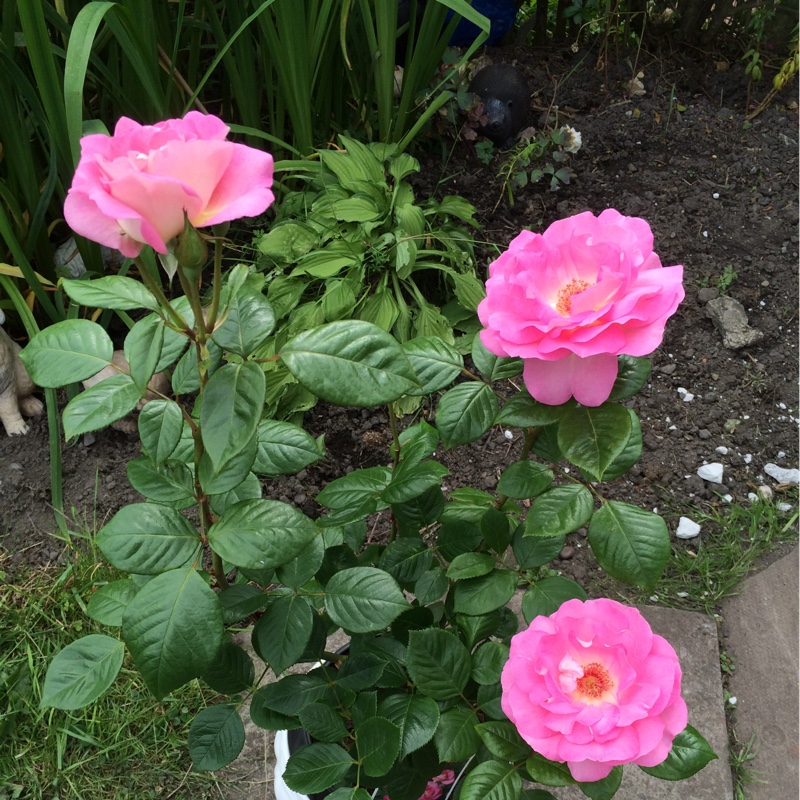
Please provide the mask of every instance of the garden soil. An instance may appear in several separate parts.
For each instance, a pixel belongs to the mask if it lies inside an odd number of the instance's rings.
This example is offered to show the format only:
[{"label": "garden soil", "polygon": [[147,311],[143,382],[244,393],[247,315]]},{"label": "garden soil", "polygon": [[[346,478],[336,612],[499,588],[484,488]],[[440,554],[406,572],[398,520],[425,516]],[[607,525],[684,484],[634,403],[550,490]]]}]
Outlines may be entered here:
[{"label": "garden soil", "polygon": [[[686,299],[668,324],[663,344],[652,357],[653,369],[645,388],[630,403],[641,419],[644,438],[643,459],[630,473],[604,487],[605,496],[668,513],[673,535],[679,514],[692,517],[692,508],[747,500],[764,483],[776,491],[778,502],[785,487],[764,473],[767,463],[794,469],[798,464],[798,112],[794,86],[784,91],[772,106],[748,123],[748,83],[740,66],[705,54],[671,55],[667,60],[641,52],[602,61],[597,51],[538,52],[520,48],[491,50],[493,59],[520,64],[532,88],[530,123],[536,126],[548,114],[581,132],[582,149],[570,159],[575,178],[555,192],[541,182],[515,190],[512,206],[498,175],[504,156],[498,153],[487,166],[478,159],[473,145],[453,139],[424,139],[415,153],[423,166],[415,185],[416,196],[461,194],[477,207],[480,270],[484,276],[489,262],[524,227],[538,232],[557,219],[587,210],[597,213],[609,207],[649,221],[663,265],[684,264]],[[0,548],[6,551],[4,569],[58,562],[64,543],[53,536],[47,423],[37,420],[27,436],[10,438],[0,431]],[[312,517],[321,513],[313,498],[330,481],[354,469],[388,463],[388,420],[385,410],[342,409],[320,404],[306,415],[305,426],[314,435],[326,434],[327,459],[293,476],[270,481],[266,494],[295,505]],[[140,451],[136,438],[111,428],[84,436],[64,448],[64,496],[69,528],[96,531],[123,505],[141,500],[126,481],[126,464]],[[520,434],[495,427],[473,445],[436,453],[450,471],[447,487],[470,486],[492,492],[503,469],[520,452]],[[760,340],[742,349],[729,349],[708,315],[708,302],[721,292],[741,303]],[[586,553],[585,532],[575,532],[553,568],[574,577],[593,593],[609,593],[608,580]],[[716,486],[698,476],[697,469],[710,461],[722,464],[724,477]],[[756,98],[766,94],[768,83],[753,86]],[[713,531],[703,530],[700,537],[713,546]],[[377,519],[373,535],[381,536],[382,522]]]}]

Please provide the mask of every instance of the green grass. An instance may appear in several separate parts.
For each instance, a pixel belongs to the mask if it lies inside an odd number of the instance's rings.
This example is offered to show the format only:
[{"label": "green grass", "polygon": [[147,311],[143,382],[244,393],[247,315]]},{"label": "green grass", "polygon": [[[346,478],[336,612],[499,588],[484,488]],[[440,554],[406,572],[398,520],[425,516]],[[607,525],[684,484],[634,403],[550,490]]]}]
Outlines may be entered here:
[{"label": "green grass", "polygon": [[67,562],[56,569],[18,571],[8,576],[8,558],[0,552],[0,800],[102,800],[164,798],[221,798],[216,780],[209,774],[192,772],[186,745],[189,723],[196,712],[214,698],[207,689],[207,697],[196,680],[160,703],[152,699],[128,661],[107,696],[83,710],[72,712],[38,708],[47,665],[61,648],[97,627],[85,614],[84,607],[96,585],[119,576],[87,553],[75,549],[67,551]]},{"label": "green grass", "polygon": [[[736,594],[738,585],[757,565],[757,561],[784,543],[797,541],[798,491],[793,490],[768,501],[737,504],[709,504],[703,507],[685,508],[673,514],[687,516],[700,524],[703,530],[698,538],[676,542],[666,571],[654,592],[643,593],[635,599],[681,609],[716,613],[723,598]],[[778,503],[791,503],[791,511],[779,511]]]}]

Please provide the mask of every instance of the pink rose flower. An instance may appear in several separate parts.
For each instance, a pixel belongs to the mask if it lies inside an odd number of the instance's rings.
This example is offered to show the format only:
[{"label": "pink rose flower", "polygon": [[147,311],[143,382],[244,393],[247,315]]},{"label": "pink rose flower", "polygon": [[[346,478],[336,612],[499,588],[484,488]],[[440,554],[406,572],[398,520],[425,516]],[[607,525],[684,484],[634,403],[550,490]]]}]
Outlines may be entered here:
[{"label": "pink rose flower", "polygon": [[646,221],[608,209],[596,217],[588,211],[552,224],[542,235],[523,230],[510,244],[508,250],[490,265],[490,276],[486,284],[486,298],[479,304],[478,315],[485,328],[481,333],[482,342],[494,355],[524,358],[524,381],[532,397],[545,404],[558,405],[573,397],[585,406],[598,406],[608,399],[617,375],[617,355],[643,356],[651,353],[662,341],[665,323],[684,297],[682,266],[663,267],[653,249],[653,235]]},{"label": "pink rose flower", "polygon": [[419,800],[437,800],[441,797],[442,791],[440,785],[432,780],[428,782],[427,786],[424,792],[420,797]]},{"label": "pink rose flower", "polygon": [[192,110],[182,119],[167,120],[151,126],[143,126],[125,117],[119,118],[113,136],[98,134],[82,137],[81,157],[64,206],[65,220],[76,233],[120,251],[125,257],[136,257],[146,243],[162,254],[167,253],[169,242],[184,229],[184,209],[194,227],[204,227],[246,216],[257,216],[275,200],[272,192],[273,160],[268,153],[226,140],[229,129],[219,118]]},{"label": "pink rose flower", "polygon": [[638,610],[608,599],[581,601],[576,599],[565,602],[553,615],[535,617],[528,628],[511,639],[510,656],[501,675],[503,711],[516,726],[521,736],[536,752],[553,761],[566,762],[574,779],[589,783],[605,778],[614,766],[631,763],[650,768],[662,762],[669,753],[674,737],[687,726],[687,707],[680,694],[682,674],[676,652],[664,638],[654,634]]},{"label": "pink rose flower", "polygon": [[455,772],[451,769],[444,769],[443,772],[436,776],[431,779],[433,781],[443,785],[451,785],[455,780]]}]

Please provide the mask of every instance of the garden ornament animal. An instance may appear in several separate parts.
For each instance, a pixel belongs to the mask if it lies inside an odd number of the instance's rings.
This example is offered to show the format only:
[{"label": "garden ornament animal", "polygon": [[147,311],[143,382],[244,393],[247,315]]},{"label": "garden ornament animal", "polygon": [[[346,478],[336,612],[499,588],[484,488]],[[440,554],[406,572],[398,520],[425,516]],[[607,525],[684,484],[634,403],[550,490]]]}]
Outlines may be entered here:
[{"label": "garden ornament animal", "polygon": [[[9,436],[28,434],[30,427],[22,418],[21,414],[31,417],[40,415],[43,410],[43,403],[32,395],[35,387],[19,356],[21,347],[14,342],[4,330],[0,327],[0,420]],[[0,309],[0,325],[5,321],[4,313]]]},{"label": "garden ornament animal", "polygon": [[489,138],[495,144],[504,149],[511,147],[514,143],[516,135],[525,127],[530,103],[530,88],[521,70],[517,67],[507,64],[490,64],[475,75],[469,85],[469,91],[478,96],[483,104],[483,116],[488,120],[477,129],[479,133]]}]

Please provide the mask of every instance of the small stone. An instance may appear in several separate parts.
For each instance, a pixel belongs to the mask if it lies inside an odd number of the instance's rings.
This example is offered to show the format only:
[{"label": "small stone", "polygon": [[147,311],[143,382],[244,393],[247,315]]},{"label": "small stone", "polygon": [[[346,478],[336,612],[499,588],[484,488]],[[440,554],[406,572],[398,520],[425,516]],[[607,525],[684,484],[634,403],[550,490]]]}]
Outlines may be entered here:
[{"label": "small stone", "polygon": [[791,503],[782,502],[777,504],[777,509],[783,513],[787,513],[792,510],[793,507]]},{"label": "small stone", "polygon": [[573,558],[576,552],[575,548],[570,545],[566,545],[560,553],[559,558],[563,560],[569,560]]},{"label": "small stone", "polygon": [[800,483],[800,470],[796,469],[787,469],[780,467],[777,464],[769,463],[764,466],[764,472],[771,477],[780,483],[792,484],[796,485]]},{"label": "small stone", "polygon": [[757,493],[756,498],[764,501],[768,501],[772,500],[774,494],[772,488],[766,485],[762,485],[757,488]]},{"label": "small stone", "polygon": [[728,296],[722,296],[708,302],[706,309],[706,313],[711,319],[715,327],[721,332],[724,346],[729,349],[737,350],[761,341],[764,337],[764,332],[750,327],[745,310],[741,303]]},{"label": "small stone", "polygon": [[661,367],[659,369],[660,372],[666,375],[671,375],[676,371],[677,365],[673,363],[672,364],[668,364]]},{"label": "small stone", "polygon": [[709,302],[718,298],[719,296],[719,290],[712,287],[707,287],[699,290],[697,296],[698,304],[705,305]]},{"label": "small stone", "polygon": [[721,463],[713,462],[713,463],[702,465],[697,471],[697,475],[703,479],[712,483],[718,484],[722,483],[724,467]]},{"label": "small stone", "polygon": [[728,448],[724,446],[720,446],[716,448],[715,447],[715,452],[721,455],[727,455],[728,451]]},{"label": "small stone", "polygon": [[711,438],[712,435],[710,431],[706,429],[701,429],[698,434],[699,438],[703,440],[707,440],[707,439]]},{"label": "small stone", "polygon": [[690,539],[698,536],[701,530],[701,526],[697,523],[686,517],[680,517],[678,526],[676,530],[676,536],[681,539]]}]

